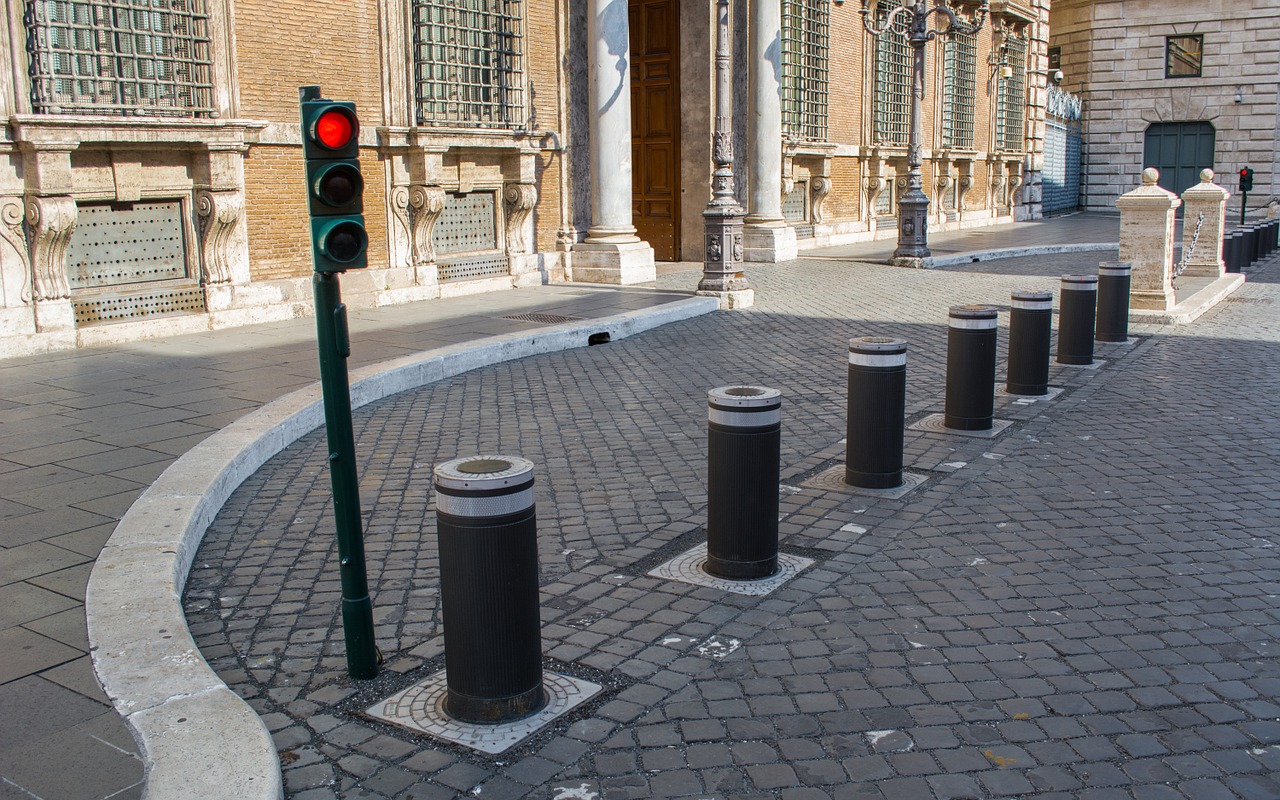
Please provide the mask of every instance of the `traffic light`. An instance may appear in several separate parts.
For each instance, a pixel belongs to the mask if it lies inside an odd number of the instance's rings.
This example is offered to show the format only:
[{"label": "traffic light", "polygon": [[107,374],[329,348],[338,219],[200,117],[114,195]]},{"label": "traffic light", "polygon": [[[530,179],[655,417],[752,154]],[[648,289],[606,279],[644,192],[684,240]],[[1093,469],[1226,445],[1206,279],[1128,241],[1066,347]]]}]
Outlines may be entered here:
[{"label": "traffic light", "polygon": [[321,99],[319,86],[306,86],[299,89],[303,148],[305,161],[314,269],[318,272],[340,272],[367,266],[368,235],[364,226],[362,197],[364,186],[358,158],[359,123],[353,103]]},{"label": "traffic light", "polygon": [[1251,168],[1246,166],[1240,170],[1240,190],[1242,193],[1251,191],[1253,188],[1253,178],[1254,172]]}]

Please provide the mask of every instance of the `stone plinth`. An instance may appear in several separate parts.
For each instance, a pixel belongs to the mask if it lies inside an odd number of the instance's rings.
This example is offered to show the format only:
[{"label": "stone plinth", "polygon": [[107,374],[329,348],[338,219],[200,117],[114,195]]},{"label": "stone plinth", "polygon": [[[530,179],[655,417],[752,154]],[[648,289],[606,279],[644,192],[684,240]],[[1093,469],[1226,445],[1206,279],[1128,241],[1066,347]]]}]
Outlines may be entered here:
[{"label": "stone plinth", "polygon": [[654,251],[647,243],[639,240],[614,244],[610,243],[594,243],[589,240],[574,246],[571,258],[571,274],[574,281],[622,285],[650,282],[656,279]]},{"label": "stone plinth", "polygon": [[795,230],[783,221],[755,224],[749,216],[744,227],[745,261],[752,262],[775,262],[793,260],[798,254]]},{"label": "stone plinth", "polygon": [[[1186,264],[1183,274],[1187,276],[1218,278],[1225,274],[1225,265],[1223,259],[1223,240],[1225,228],[1225,210],[1229,192],[1213,182],[1214,174],[1212,170],[1206,169],[1200,172],[1201,182],[1185,191],[1182,196],[1184,205],[1182,251]],[[1195,234],[1198,226],[1199,232],[1198,239]]]},{"label": "stone plinth", "polygon": [[1153,167],[1142,172],[1142,186],[1118,198],[1115,203],[1121,213],[1119,260],[1133,264],[1131,288],[1131,309],[1168,311],[1175,303],[1172,281],[1175,211],[1182,203],[1177,196],[1157,186],[1159,174]]}]

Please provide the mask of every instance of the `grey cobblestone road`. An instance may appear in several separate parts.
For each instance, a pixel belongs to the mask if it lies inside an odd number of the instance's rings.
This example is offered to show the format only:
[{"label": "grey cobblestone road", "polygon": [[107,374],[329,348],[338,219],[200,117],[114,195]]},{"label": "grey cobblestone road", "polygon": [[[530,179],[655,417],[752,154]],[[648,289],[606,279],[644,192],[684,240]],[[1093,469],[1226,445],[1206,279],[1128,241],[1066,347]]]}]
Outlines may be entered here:
[{"label": "grey cobblestone road", "polygon": [[[1108,258],[1101,254],[1008,260],[924,273],[814,259],[750,271],[759,306],[747,312],[713,314],[612,344],[491,367],[372,405],[356,415],[377,638],[389,665],[377,680],[357,687],[345,677],[336,560],[320,434],[312,434],[269,463],[228,502],[199,551],[185,600],[192,629],[211,664],[264,716],[280,750],[292,798],[789,798],[1280,798],[1280,600],[1280,457],[1274,399],[1280,392],[1279,258],[1255,273],[1236,296],[1190,327],[1134,329],[1135,345],[1099,345],[1100,369],[1054,367],[1051,382],[1066,389],[1059,399],[1028,404],[997,397],[997,417],[1016,423],[994,440],[907,431],[907,462],[930,480],[898,501],[814,488],[808,481],[843,460],[846,340],[855,335],[897,335],[909,340],[908,422],[942,410],[947,305],[972,302],[1007,303],[1011,288],[1056,288],[1058,276]],[[480,451],[523,455],[537,464],[544,651],[550,667],[601,682],[607,691],[517,748],[493,758],[368,721],[359,710],[442,667],[431,466]],[[699,542],[705,514],[705,390],[728,383],[758,383],[784,389],[782,546],[817,563],[771,596],[752,598],[646,577],[647,569]],[[688,273],[662,279],[684,287]]]}]

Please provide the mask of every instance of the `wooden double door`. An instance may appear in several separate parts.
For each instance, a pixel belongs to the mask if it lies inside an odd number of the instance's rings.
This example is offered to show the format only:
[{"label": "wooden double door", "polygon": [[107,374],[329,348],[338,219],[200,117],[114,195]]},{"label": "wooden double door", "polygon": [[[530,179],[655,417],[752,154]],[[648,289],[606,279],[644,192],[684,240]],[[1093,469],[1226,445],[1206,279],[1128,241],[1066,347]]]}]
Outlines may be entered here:
[{"label": "wooden double door", "polygon": [[633,172],[633,220],[639,236],[653,247],[657,261],[676,261],[680,259],[679,230],[680,211],[679,92],[679,30],[677,0],[629,0],[629,25],[630,29]]}]

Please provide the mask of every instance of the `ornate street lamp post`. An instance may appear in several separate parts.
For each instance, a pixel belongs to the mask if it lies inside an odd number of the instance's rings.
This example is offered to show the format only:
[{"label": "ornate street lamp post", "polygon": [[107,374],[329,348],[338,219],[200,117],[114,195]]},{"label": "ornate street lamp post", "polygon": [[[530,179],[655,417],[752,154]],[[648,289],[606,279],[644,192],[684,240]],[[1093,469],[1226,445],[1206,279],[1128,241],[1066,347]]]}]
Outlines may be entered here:
[{"label": "ornate street lamp post", "polygon": [[738,308],[753,305],[754,293],[743,271],[744,244],[743,235],[745,212],[736,200],[733,170],[731,62],[729,46],[729,0],[712,0],[717,5],[716,60],[716,111],[713,136],[713,161],[716,166],[711,180],[713,195],[703,214],[705,230],[704,271],[696,294],[719,297],[721,308]]},{"label": "ornate street lamp post", "polygon": [[[899,200],[899,220],[898,245],[894,252],[893,263],[900,266],[921,267],[931,253],[927,243],[927,233],[929,200],[923,191],[922,162],[922,107],[924,96],[925,44],[940,35],[955,33],[970,35],[982,29],[989,11],[988,0],[983,0],[972,21],[962,21],[947,4],[947,0],[932,0],[934,7],[929,7],[925,0],[920,0],[892,9],[878,30],[870,18],[871,10],[867,0],[862,0],[861,15],[864,28],[875,38],[896,33],[893,29],[900,17],[907,17],[906,39],[912,50],[912,99],[910,115],[910,136],[908,146],[908,185],[906,194]],[[930,15],[946,18],[948,27],[935,29],[930,27]]]}]

